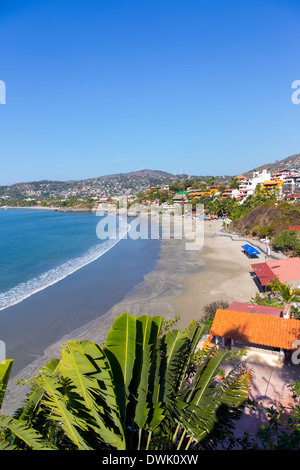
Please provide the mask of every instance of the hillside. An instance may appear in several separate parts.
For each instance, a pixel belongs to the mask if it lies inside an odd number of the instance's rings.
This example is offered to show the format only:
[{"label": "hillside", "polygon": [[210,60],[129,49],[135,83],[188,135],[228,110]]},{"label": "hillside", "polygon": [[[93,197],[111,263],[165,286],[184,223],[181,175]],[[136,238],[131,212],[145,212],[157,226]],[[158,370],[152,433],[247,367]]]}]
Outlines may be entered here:
[{"label": "hillside", "polygon": [[297,170],[300,171],[300,154],[297,154],[290,156],[281,160],[279,160],[273,163],[267,163],[248,171],[242,174],[247,177],[247,178],[252,177],[254,171],[262,171],[263,169],[267,169],[271,171],[269,172],[274,172],[278,170],[285,169]]},{"label": "hillside", "polygon": [[[146,169],[125,173],[115,174],[80,180],[58,181],[51,181],[47,180],[30,182],[24,182],[6,186],[0,186],[0,196],[4,201],[25,199],[66,198],[76,197],[83,198],[95,198],[125,195],[134,195],[145,192],[149,187],[162,187],[166,185],[170,185],[178,181],[199,178],[205,181],[212,176],[198,176],[183,174],[176,175],[163,171]],[[225,184],[229,182],[231,176],[220,176],[216,178],[222,183]]]},{"label": "hillside", "polygon": [[6,200],[30,198],[35,199],[44,198],[96,197],[94,198],[102,197],[117,196],[123,194],[136,194],[144,191],[152,186],[161,186],[174,183],[174,182],[192,177],[188,175],[173,175],[166,172],[146,169],[133,172],[102,176],[88,179],[71,181],[48,181],[48,180],[29,182],[24,182],[0,187],[0,197]]},{"label": "hillside", "polygon": [[290,226],[300,225],[300,202],[293,204],[289,204],[285,202],[281,202],[277,203],[270,200],[259,206],[253,209],[244,215],[244,216],[232,223],[231,229],[248,235],[259,235],[263,236],[267,234],[273,236],[284,230],[288,230]]},{"label": "hillside", "polygon": [[[145,192],[150,187],[155,187],[173,184],[179,180],[192,180],[198,178],[205,181],[214,176],[217,182],[224,184],[228,184],[230,180],[231,176],[225,175],[194,175],[182,174],[176,175],[160,170],[143,169],[124,173],[100,176],[92,178],[79,180],[59,181],[51,181],[47,180],[28,182],[22,182],[11,185],[4,186],[0,186],[0,197],[5,203],[11,200],[30,199],[57,199],[77,197],[81,198],[96,198],[125,195],[134,195]],[[297,169],[300,171],[300,154],[296,154],[276,162],[262,165],[243,174],[247,177],[252,177],[253,171],[267,168],[272,171],[284,168]]]}]

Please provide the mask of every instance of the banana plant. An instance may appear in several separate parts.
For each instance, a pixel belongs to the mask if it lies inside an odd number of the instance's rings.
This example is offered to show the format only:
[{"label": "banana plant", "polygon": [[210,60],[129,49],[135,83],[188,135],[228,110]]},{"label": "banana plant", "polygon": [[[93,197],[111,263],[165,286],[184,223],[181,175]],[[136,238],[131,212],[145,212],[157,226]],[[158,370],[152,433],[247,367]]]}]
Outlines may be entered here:
[{"label": "banana plant", "polygon": [[[26,424],[21,420],[8,416],[0,415],[0,450],[14,450],[19,447],[13,442],[17,440],[29,448],[33,448],[37,450],[49,450],[53,448],[48,442],[44,440],[42,435],[34,430],[27,424]],[[0,365],[0,408],[1,408],[7,386],[13,363],[13,360],[8,359],[1,362]]]},{"label": "banana plant", "polygon": [[9,379],[13,363],[13,360],[3,360],[0,364],[0,409],[1,409],[4,397]]},{"label": "banana plant", "polygon": [[104,346],[90,341],[70,341],[63,346],[61,358],[50,361],[31,382],[31,391],[25,403],[11,419],[0,416],[0,425],[6,432],[1,447],[10,447],[38,449],[44,448],[77,450],[104,449],[130,450],[137,449],[181,449],[199,445],[211,434],[219,419],[218,412],[224,406],[230,409],[239,409],[248,396],[250,383],[249,371],[238,363],[222,381],[217,380],[219,367],[231,357],[228,351],[212,349],[207,352],[195,352],[206,327],[193,321],[185,331],[175,330],[163,331],[164,321],[162,317],[152,317],[145,315],[137,317],[124,313],[116,318],[108,334]]}]

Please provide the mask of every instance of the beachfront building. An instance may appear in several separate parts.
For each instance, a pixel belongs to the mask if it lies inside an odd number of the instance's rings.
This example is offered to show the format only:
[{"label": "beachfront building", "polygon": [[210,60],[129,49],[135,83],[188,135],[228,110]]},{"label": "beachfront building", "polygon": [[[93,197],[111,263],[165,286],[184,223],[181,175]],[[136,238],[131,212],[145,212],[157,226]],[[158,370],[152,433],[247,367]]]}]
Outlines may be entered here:
[{"label": "beachfront building", "polygon": [[219,309],[217,311],[210,332],[208,340],[210,344],[216,344],[220,347],[236,351],[245,351],[246,355],[241,357],[241,359],[251,363],[257,363],[267,365],[274,367],[282,367],[287,359],[289,360],[293,351],[297,349],[300,336],[300,321],[290,317],[290,307],[288,304],[284,310],[275,308],[242,303],[234,303],[227,310]]},{"label": "beachfront building", "polygon": [[293,289],[300,289],[300,260],[300,257],[290,258],[279,260],[274,260],[262,263],[251,264],[258,283],[261,287],[263,291],[268,290],[268,284],[272,283],[274,279],[278,278],[279,282],[283,284],[287,284]]}]

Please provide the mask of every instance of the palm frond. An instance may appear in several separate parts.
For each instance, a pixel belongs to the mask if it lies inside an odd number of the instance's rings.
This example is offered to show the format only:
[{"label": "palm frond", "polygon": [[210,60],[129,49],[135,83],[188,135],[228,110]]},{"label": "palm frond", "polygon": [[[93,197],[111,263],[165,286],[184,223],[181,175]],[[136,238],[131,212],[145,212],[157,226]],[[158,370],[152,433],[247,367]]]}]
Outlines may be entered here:
[{"label": "palm frond", "polygon": [[[53,450],[54,448],[47,442],[43,438],[40,434],[33,429],[23,424],[18,420],[8,416],[0,415],[0,426],[4,429],[9,430],[12,434],[13,437],[16,437],[24,443],[25,445],[34,450]],[[6,443],[3,444],[6,445]]]},{"label": "palm frond", "polygon": [[[80,416],[78,412],[72,413],[68,408],[66,401],[71,401],[73,396],[69,393],[64,395],[60,390],[61,384],[52,377],[49,377],[45,376],[41,376],[40,384],[44,389],[46,393],[43,402],[48,408],[50,412],[49,415],[49,419],[57,422],[74,445],[80,450],[89,450],[90,448],[80,434],[79,430],[83,431],[87,429],[87,422]],[[80,404],[78,400],[75,406],[74,402],[70,408],[74,411],[77,407],[80,408]],[[76,400],[76,397],[72,400]]]}]

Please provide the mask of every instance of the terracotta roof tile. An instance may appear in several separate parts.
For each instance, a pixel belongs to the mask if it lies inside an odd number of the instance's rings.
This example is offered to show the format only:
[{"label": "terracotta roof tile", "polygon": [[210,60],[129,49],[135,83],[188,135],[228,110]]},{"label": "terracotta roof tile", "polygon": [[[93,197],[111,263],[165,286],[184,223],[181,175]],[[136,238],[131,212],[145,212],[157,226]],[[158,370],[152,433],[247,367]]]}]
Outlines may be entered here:
[{"label": "terracotta roof tile", "polygon": [[281,317],[272,316],[261,314],[257,314],[218,309],[213,322],[210,333],[211,335],[263,345],[271,347],[287,349],[292,349],[292,343],[300,338],[300,321],[293,319],[285,319]]}]

